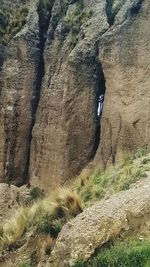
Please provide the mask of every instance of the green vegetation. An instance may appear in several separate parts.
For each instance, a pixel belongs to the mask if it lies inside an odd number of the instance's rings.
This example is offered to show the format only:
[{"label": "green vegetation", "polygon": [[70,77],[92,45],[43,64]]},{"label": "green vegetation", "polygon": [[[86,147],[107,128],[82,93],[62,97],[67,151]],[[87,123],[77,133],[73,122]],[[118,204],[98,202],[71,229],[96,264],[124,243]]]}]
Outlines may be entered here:
[{"label": "green vegetation", "polygon": [[30,192],[29,202],[30,200],[31,202],[36,200],[40,198],[43,198],[44,196],[44,192],[38,187],[34,187]]},{"label": "green vegetation", "polygon": [[71,12],[67,15],[63,17],[62,22],[62,31],[64,34],[69,33],[70,33],[71,36],[70,47],[73,48],[75,47],[78,41],[79,37],[80,30],[82,25],[87,23],[86,22],[91,18],[92,14],[92,12],[91,10],[87,11],[84,11],[83,8],[83,1],[81,0],[76,0],[76,6],[75,10]]},{"label": "green vegetation", "polygon": [[14,11],[15,10],[10,7],[6,7],[3,2],[4,1],[0,0],[0,58],[4,57],[3,56],[4,46],[7,45],[7,44],[16,33],[19,32],[22,27],[26,22],[26,18],[28,13],[28,8],[25,6],[19,9],[16,9],[14,13]]},{"label": "green vegetation", "polygon": [[93,257],[86,263],[79,262],[74,265],[73,267],[121,267],[148,267],[150,262],[150,240],[144,240],[129,238],[131,239],[126,239],[122,241],[117,241],[110,245],[110,247],[106,248],[101,248],[101,250],[97,255]]},{"label": "green vegetation", "polygon": [[[55,243],[55,241],[64,224],[71,218],[82,212],[82,207],[80,198],[77,194],[66,189],[60,189],[48,197],[43,197],[43,192],[36,187],[31,190],[30,196],[32,200],[28,206],[22,207],[16,212],[15,216],[8,221],[5,222],[3,226],[0,226],[0,251],[10,250],[17,247],[20,244],[24,244],[30,235],[38,237],[42,246],[41,250],[38,251],[39,255],[50,255]],[[150,171],[150,155],[145,148],[138,150],[134,156],[125,155],[121,164],[116,166],[110,167],[107,171],[103,172],[97,169],[92,175],[84,177],[79,177],[78,181],[76,182],[75,187],[81,198],[84,202],[85,206],[89,206],[96,200],[98,200],[115,192],[128,189],[131,184],[136,182],[147,175],[146,171]],[[112,240],[105,244],[87,263],[80,262],[76,263],[74,267],[110,267],[136,267],[149,267],[150,259],[150,240],[143,239],[124,238],[124,240]],[[21,263],[21,267],[31,267],[31,262],[27,260]]]},{"label": "green vegetation", "polygon": [[19,267],[32,267],[31,260],[29,259],[24,260],[22,263],[21,263]]},{"label": "green vegetation", "polygon": [[66,189],[60,189],[49,197],[45,197],[44,199],[40,199],[36,202],[30,206],[22,207],[17,211],[13,218],[5,222],[3,226],[0,227],[0,250],[2,251],[8,248],[8,249],[14,247],[19,242],[24,241],[28,232],[33,231],[37,234],[42,234],[49,235],[53,239],[55,239],[60,231],[64,223],[71,218],[75,216],[82,211],[82,207],[80,199],[77,194]]},{"label": "green vegetation", "polygon": [[0,40],[1,44],[7,44],[12,37],[19,31],[26,22],[26,17],[28,13],[28,8],[25,6],[15,11],[17,12],[14,12],[11,8],[5,7],[6,6],[2,3],[1,2],[0,9],[0,30]]},{"label": "green vegetation", "polygon": [[147,176],[146,171],[150,171],[150,156],[145,149],[141,149],[137,151],[136,156],[132,157],[128,155],[124,156],[122,164],[111,167],[105,171],[96,170],[90,176],[80,177],[75,184],[76,191],[80,195],[86,207],[87,206],[91,205],[94,201],[99,200],[104,197],[120,191],[129,189],[130,185],[136,182],[142,178]]},{"label": "green vegetation", "polygon": [[56,239],[58,235],[62,228],[63,220],[60,219],[62,218],[55,219],[50,215],[45,214],[45,216],[41,216],[41,217],[39,216],[37,223],[37,229],[38,233],[49,234],[50,234],[50,236],[54,239]]}]

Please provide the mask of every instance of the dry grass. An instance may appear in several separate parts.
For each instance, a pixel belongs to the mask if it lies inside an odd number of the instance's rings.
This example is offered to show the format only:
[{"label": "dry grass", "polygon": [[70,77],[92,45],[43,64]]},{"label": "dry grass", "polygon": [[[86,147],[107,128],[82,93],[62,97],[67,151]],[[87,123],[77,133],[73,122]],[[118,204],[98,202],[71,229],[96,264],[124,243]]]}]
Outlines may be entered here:
[{"label": "dry grass", "polygon": [[38,242],[39,254],[39,258],[41,259],[45,257],[45,254],[49,255],[53,247],[54,247],[55,241],[50,235],[44,235],[42,236],[41,236]]},{"label": "dry grass", "polygon": [[59,188],[59,190],[55,191],[52,195],[41,200],[39,200],[29,207],[21,207],[9,221],[6,221],[0,231],[1,236],[0,237],[0,243],[1,251],[12,246],[21,240],[26,237],[26,233],[34,229],[37,233],[42,234],[46,234],[50,236],[50,238],[55,239],[60,231],[63,224],[68,220],[73,217],[82,212],[82,206],[81,201],[77,194],[68,190],[69,189]]}]

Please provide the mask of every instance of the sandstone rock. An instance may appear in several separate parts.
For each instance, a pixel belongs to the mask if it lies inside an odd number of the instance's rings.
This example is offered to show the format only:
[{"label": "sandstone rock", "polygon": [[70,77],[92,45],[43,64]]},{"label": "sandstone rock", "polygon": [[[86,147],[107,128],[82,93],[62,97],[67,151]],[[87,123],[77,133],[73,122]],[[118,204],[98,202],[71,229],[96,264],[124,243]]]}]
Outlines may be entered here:
[{"label": "sandstone rock", "polygon": [[74,219],[66,224],[59,235],[54,248],[50,257],[46,264],[39,263],[38,267],[63,267],[72,266],[77,260],[81,260],[85,261],[90,258],[96,249],[100,247],[110,239],[128,231],[143,233],[146,232],[150,232],[150,226],[149,222],[150,214],[150,176],[145,181],[142,187],[134,188],[114,195],[108,199],[98,202],[90,208],[85,209],[83,213],[79,215]]},{"label": "sandstone rock", "polygon": [[[105,168],[109,162],[115,163],[121,155],[123,153],[128,151],[135,153],[138,147],[150,147],[149,137],[150,131],[150,97],[149,84],[150,86],[149,72],[150,52],[149,54],[150,41],[149,30],[150,6],[150,2],[145,0],[142,3],[137,1],[131,1],[130,7],[126,15],[127,19],[122,24],[112,28],[102,37],[100,44],[101,49],[99,55],[102,65],[106,82],[106,92],[101,127],[101,144],[97,152],[95,161],[98,165],[101,161]],[[118,13],[116,17],[123,17],[123,14],[126,9],[124,5]]]},{"label": "sandstone rock", "polygon": [[[31,145],[30,168],[31,184],[44,187],[51,186],[56,183],[63,183],[80,172],[83,168],[95,154],[96,126],[95,120],[97,96],[104,85],[100,85],[102,72],[98,56],[98,47],[96,43],[98,36],[108,29],[108,25],[105,10],[105,1],[96,1],[85,1],[85,8],[88,8],[90,4],[93,4],[92,9],[95,15],[90,21],[90,27],[83,29],[85,36],[84,40],[80,40],[73,50],[70,47],[71,36],[65,37],[59,30],[59,23],[56,27],[55,31],[51,33],[51,24],[55,16],[60,12],[60,8],[56,1],[52,11],[53,15],[50,22],[47,41],[44,54],[45,64],[45,73],[42,85],[41,96],[37,112],[35,125],[34,125]],[[53,33],[53,39],[51,39]],[[62,44],[63,37],[64,40]]]},{"label": "sandstone rock", "polygon": [[2,220],[9,219],[12,214],[13,214],[14,210],[20,206],[21,205],[25,204],[25,202],[29,196],[29,190],[24,186],[20,188],[17,187],[12,185],[10,186],[7,184],[1,183],[0,186],[0,220],[2,223]]},{"label": "sandstone rock", "polygon": [[[30,1],[29,6],[29,14],[27,23],[19,33],[11,40],[6,50],[6,59],[3,66],[3,86],[1,90],[0,113],[0,181],[7,181],[17,184],[27,183],[29,178],[32,185],[37,185],[46,188],[55,184],[67,182],[79,173],[96,155],[93,165],[106,167],[109,162],[115,163],[122,153],[128,150],[134,152],[137,148],[145,145],[149,147],[149,79],[149,45],[150,41],[149,32],[149,16],[150,4],[148,0],[141,1],[137,0],[121,1],[115,0],[112,7],[113,21],[110,20],[108,9],[110,8],[106,0],[91,0],[83,1],[81,11],[87,12],[92,11],[91,16],[82,26],[76,40],[69,30],[65,32],[62,21],[65,15],[73,17],[73,13],[76,7],[75,1],[71,1],[68,7],[64,6],[64,1],[55,0],[48,9],[38,13],[37,9],[38,1]],[[96,122],[96,118],[98,95],[105,92],[105,97],[103,114],[101,120],[101,134]],[[14,5],[18,4],[20,0],[13,0]]]},{"label": "sandstone rock", "polygon": [[31,103],[34,91],[35,91],[37,76],[37,70],[40,56],[39,45],[38,14],[37,15],[35,2],[31,8],[28,15],[27,22],[23,28],[10,42],[7,48],[6,47],[5,58],[2,74],[3,80],[3,86],[1,91],[0,108],[1,106],[0,115],[0,181],[14,182],[16,184],[23,184],[25,179],[27,169],[29,148],[30,144],[30,135],[32,120],[32,108]]}]

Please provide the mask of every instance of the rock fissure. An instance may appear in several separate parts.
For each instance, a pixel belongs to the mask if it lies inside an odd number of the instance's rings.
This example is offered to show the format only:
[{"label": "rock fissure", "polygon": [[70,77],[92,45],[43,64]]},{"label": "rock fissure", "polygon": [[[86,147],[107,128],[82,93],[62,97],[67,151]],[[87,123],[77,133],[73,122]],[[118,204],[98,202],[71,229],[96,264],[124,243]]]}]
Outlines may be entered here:
[{"label": "rock fissure", "polygon": [[140,11],[142,7],[142,5],[144,1],[145,0],[137,0],[135,4],[134,3],[130,10],[131,15],[133,16],[137,15]]},{"label": "rock fissure", "polygon": [[39,46],[39,52],[40,54],[39,59],[39,63],[37,67],[37,76],[35,89],[33,92],[31,102],[31,122],[29,134],[28,139],[28,146],[26,156],[26,160],[22,178],[22,183],[24,184],[28,182],[28,173],[30,162],[30,149],[32,138],[32,132],[35,122],[36,113],[40,99],[41,88],[42,86],[42,82],[44,75],[45,71],[44,58],[44,51],[45,45],[47,38],[47,34],[51,17],[52,7],[53,9],[54,0],[49,3],[45,4],[41,1],[38,6],[37,10],[39,18],[39,37],[40,41]]},{"label": "rock fissure", "polygon": [[115,14],[112,9],[113,5],[114,0],[113,2],[113,0],[109,1],[111,0],[106,0],[106,9],[107,19],[109,26],[112,26],[114,23],[115,18]]},{"label": "rock fissure", "polygon": [[105,90],[106,92],[105,78],[102,66],[100,62],[98,64],[99,74],[97,84],[98,82],[98,89],[96,99],[96,129],[94,146],[93,151],[93,156],[95,156],[97,150],[100,144],[100,140],[101,124],[101,120],[103,109],[104,102]]}]

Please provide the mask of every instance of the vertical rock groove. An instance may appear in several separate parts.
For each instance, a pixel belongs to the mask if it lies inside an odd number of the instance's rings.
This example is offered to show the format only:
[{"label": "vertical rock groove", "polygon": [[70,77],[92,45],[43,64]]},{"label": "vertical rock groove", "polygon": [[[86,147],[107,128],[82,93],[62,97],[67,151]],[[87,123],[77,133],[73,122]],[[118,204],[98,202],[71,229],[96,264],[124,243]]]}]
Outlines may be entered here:
[{"label": "vertical rock groove", "polygon": [[44,55],[43,57],[45,45],[47,37],[47,32],[49,27],[49,23],[51,18],[51,13],[54,1],[50,1],[49,3],[45,4],[41,1],[38,6],[37,10],[39,18],[39,37],[40,41],[39,46],[39,53],[40,53],[38,66],[37,67],[37,75],[35,88],[33,91],[31,102],[31,122],[29,134],[28,139],[28,145],[26,155],[25,165],[22,177],[22,182],[23,184],[28,182],[28,173],[30,157],[30,148],[32,137],[32,132],[35,122],[36,113],[38,106],[39,103],[41,90],[42,82],[45,70],[44,63]]},{"label": "vertical rock groove", "polygon": [[115,15],[112,9],[113,5],[114,0],[113,2],[113,0],[109,1],[111,0],[106,0],[106,9],[107,19],[109,26],[112,26],[114,24],[115,16]]},{"label": "vertical rock groove", "polygon": [[93,151],[93,157],[94,157],[98,148],[100,144],[100,140],[101,126],[101,120],[102,112],[98,118],[97,114],[97,111],[99,103],[98,98],[99,100],[99,96],[103,95],[105,97],[106,86],[105,85],[105,79],[104,74],[101,63],[99,61],[98,68],[99,75],[98,78],[98,90],[96,98],[96,128],[95,139]]}]

